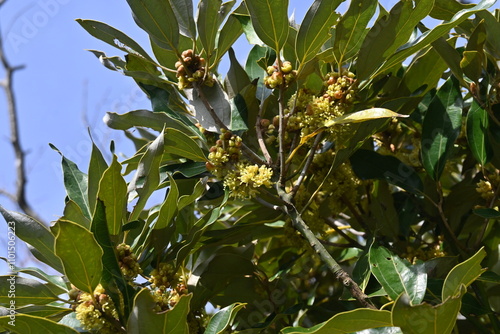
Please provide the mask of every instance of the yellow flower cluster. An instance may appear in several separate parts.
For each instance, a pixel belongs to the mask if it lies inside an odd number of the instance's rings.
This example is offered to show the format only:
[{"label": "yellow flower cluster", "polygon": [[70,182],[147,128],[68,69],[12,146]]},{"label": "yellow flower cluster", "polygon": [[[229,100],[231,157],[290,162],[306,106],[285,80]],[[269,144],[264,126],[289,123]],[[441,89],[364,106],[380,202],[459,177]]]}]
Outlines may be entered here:
[{"label": "yellow flower cluster", "polygon": [[206,165],[207,169],[217,178],[223,180],[224,186],[231,191],[231,196],[242,199],[249,198],[256,196],[258,192],[258,188],[263,186],[268,187],[272,186],[271,179],[273,175],[272,169],[265,166],[252,165],[241,157],[241,138],[226,131],[221,134],[214,147],[212,146],[208,157],[209,161]]},{"label": "yellow flower cluster", "polygon": [[251,165],[245,162],[236,163],[231,170],[229,170],[224,179],[224,185],[230,190],[233,197],[244,199],[254,197],[258,194],[258,188],[262,186],[270,188],[273,184],[271,180],[273,173],[272,169],[265,166]]},{"label": "yellow flower cluster", "polygon": [[134,280],[137,276],[142,273],[142,269],[137,261],[137,256],[131,251],[131,247],[124,243],[117,245],[117,252],[119,261],[119,265],[122,273],[126,279],[130,281]]},{"label": "yellow flower cluster", "polygon": [[[304,137],[325,126],[325,124],[346,113],[354,101],[356,92],[354,74],[344,69],[341,73],[335,72],[329,73],[325,78],[324,82],[326,89],[323,93],[317,96],[303,89],[302,89],[288,101],[288,110],[290,111],[287,123],[287,130],[292,131],[301,130],[301,136]],[[327,131],[332,134],[337,135],[349,126],[343,125],[341,128],[333,126],[328,128]]]},{"label": "yellow flower cluster", "polygon": [[79,303],[75,310],[77,319],[78,319],[84,329],[98,331],[99,333],[110,334],[116,332],[116,328],[108,319],[114,319],[118,320],[118,314],[113,301],[105,292],[104,288],[99,284],[96,288],[93,295],[86,293],[81,293],[78,297],[78,301]]}]

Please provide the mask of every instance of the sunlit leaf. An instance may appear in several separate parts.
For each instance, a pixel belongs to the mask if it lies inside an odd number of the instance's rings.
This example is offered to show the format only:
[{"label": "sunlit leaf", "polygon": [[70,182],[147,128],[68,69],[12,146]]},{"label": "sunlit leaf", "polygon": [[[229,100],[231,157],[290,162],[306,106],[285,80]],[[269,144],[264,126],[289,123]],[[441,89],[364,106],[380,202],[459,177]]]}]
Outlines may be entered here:
[{"label": "sunlit leaf", "polygon": [[205,330],[205,334],[222,334],[227,327],[231,325],[239,310],[243,308],[246,305],[242,303],[234,303],[225,307],[212,316]]},{"label": "sunlit leaf", "polygon": [[489,117],[487,111],[480,106],[478,102],[474,99],[467,115],[466,126],[468,143],[473,155],[480,164],[484,165],[491,159],[493,152],[489,141],[488,134]]},{"label": "sunlit leaf", "polygon": [[370,248],[369,255],[369,260],[372,273],[377,279],[389,296],[395,301],[403,292],[409,296],[409,300],[412,306],[418,304],[423,300],[427,286],[427,275],[423,266],[411,265],[406,259],[402,259],[385,248],[385,247],[374,245]]},{"label": "sunlit leaf", "polygon": [[396,113],[388,109],[382,108],[371,108],[343,115],[325,123],[324,126],[329,127],[334,125],[350,123],[358,123],[376,119],[398,117],[408,117],[408,115],[404,115]]},{"label": "sunlit leaf", "polygon": [[318,51],[328,38],[329,36],[330,29],[337,19],[338,15],[335,10],[342,1],[338,0],[329,1],[315,0],[307,12],[298,32],[295,43],[295,49],[300,66],[301,67],[315,56]]},{"label": "sunlit leaf", "polygon": [[287,0],[247,0],[245,2],[249,12],[253,27],[261,40],[267,45],[277,51],[281,50],[287,39],[289,26],[287,10],[289,1]]},{"label": "sunlit leaf", "polygon": [[60,220],[52,227],[55,235],[55,252],[62,262],[64,267],[64,272],[71,283],[84,292],[92,293],[100,282],[103,269],[102,259],[103,251],[90,231],[74,223]]},{"label": "sunlit leaf", "polygon": [[67,326],[44,318],[25,314],[16,314],[15,318],[15,322],[12,322],[10,316],[4,316],[0,317],[0,327],[6,330],[10,333],[21,334],[31,333],[64,334],[78,334],[78,331]]},{"label": "sunlit leaf", "polygon": [[4,306],[9,307],[12,300],[14,300],[17,307],[32,304],[37,304],[41,305],[50,303],[56,301],[58,298],[56,294],[45,284],[37,280],[16,276],[18,275],[10,275],[8,276],[0,276],[0,303]]}]

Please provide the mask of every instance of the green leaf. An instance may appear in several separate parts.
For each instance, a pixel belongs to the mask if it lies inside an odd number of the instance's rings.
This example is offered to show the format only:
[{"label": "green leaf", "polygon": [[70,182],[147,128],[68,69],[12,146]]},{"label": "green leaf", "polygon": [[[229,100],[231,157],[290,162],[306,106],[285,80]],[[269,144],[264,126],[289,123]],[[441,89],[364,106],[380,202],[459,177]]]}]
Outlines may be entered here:
[{"label": "green leaf", "polygon": [[62,273],[63,269],[61,261],[56,255],[54,251],[54,245],[55,239],[53,234],[43,224],[24,214],[11,211],[4,209],[0,204],[0,212],[3,216],[8,226],[9,230],[15,232],[16,236],[36,249],[38,253],[37,259],[47,264],[56,270]]},{"label": "green leaf", "polygon": [[128,187],[129,198],[135,194],[139,195],[139,199],[129,217],[129,221],[133,221],[138,219],[147,201],[151,195],[158,187],[160,180],[159,170],[164,148],[164,140],[165,136],[163,130],[158,137],[149,145],[145,153],[141,158],[135,174]]},{"label": "green leaf", "polygon": [[67,292],[68,288],[66,283],[62,276],[54,275],[49,275],[42,271],[41,269],[33,267],[18,267],[9,263],[8,259],[0,256],[0,259],[5,261],[10,267],[10,271],[17,273],[21,272],[35,277],[49,283],[47,286],[54,292],[57,294],[61,294]]},{"label": "green leaf", "polygon": [[372,0],[355,0],[350,3],[349,8],[336,25],[333,50],[334,57],[339,65],[356,55],[365,37],[368,32],[366,28],[369,22],[375,13],[377,7],[378,1]]},{"label": "green leaf", "polygon": [[416,194],[422,193],[423,189],[423,184],[417,172],[411,167],[403,163],[395,157],[382,155],[376,152],[370,150],[358,149],[350,158],[352,167],[357,176],[363,179],[385,179],[390,183]]},{"label": "green leaf", "polygon": [[[217,79],[212,87],[204,86],[198,88],[203,92],[199,93],[197,89],[185,89],[184,91],[189,100],[190,103],[194,110],[194,115],[202,127],[211,132],[220,132],[221,126],[215,121],[207,107],[204,100],[206,99],[215,114],[223,124],[227,126],[230,124],[231,114],[231,108],[229,103],[229,99],[226,92],[222,88]],[[204,97],[203,100],[200,96],[201,93]]]},{"label": "green leaf", "polygon": [[445,82],[440,88],[432,100],[425,115],[422,127],[421,152],[422,162],[428,174],[435,180],[439,179],[454,143],[460,132],[462,120],[462,113],[463,101],[458,81],[452,77]]},{"label": "green leaf", "polygon": [[288,327],[282,330],[281,333],[286,334],[299,334],[303,333],[326,334],[342,334],[355,332],[367,329],[392,326],[391,316],[391,312],[383,310],[376,310],[359,308],[352,311],[343,312],[337,314],[325,322],[309,328],[293,327]]},{"label": "green leaf", "polygon": [[198,5],[198,10],[197,25],[199,36],[199,38],[207,56],[207,63],[210,63],[209,59],[215,54],[215,48],[216,38],[218,30],[220,24],[219,19],[219,13],[218,13],[221,8],[222,0],[201,0]]},{"label": "green leaf", "polygon": [[230,47],[229,52],[230,67],[225,80],[226,91],[227,91],[229,98],[232,98],[242,91],[243,89],[251,83],[250,79],[245,71],[236,58],[236,56],[233,49]]},{"label": "green leaf", "polygon": [[[31,333],[35,334],[39,333],[48,334],[78,334],[79,332],[69,327],[52,321],[44,318],[25,314],[16,314],[14,323],[10,317],[11,316],[4,316],[0,317],[0,327],[6,330],[10,333],[22,334]],[[10,325],[14,324],[14,326]]]},{"label": "green leaf", "polygon": [[458,12],[464,9],[470,8],[474,4],[462,4],[457,1],[453,0],[435,0],[435,2],[431,12],[430,13],[430,17],[441,20],[449,20]]},{"label": "green leaf", "polygon": [[146,127],[158,131],[162,131],[164,127],[176,129],[187,133],[190,135],[197,135],[197,133],[178,120],[173,118],[172,116],[164,112],[153,112],[146,110],[136,110],[123,114],[119,114],[112,112],[107,113],[104,118],[106,125],[113,129],[123,130],[127,130],[133,127]]},{"label": "green leaf", "polygon": [[[236,16],[237,15],[231,14],[220,30],[217,40],[216,56],[213,62],[215,64],[217,64],[223,56],[232,46],[241,35],[243,31],[242,25]],[[238,9],[243,8],[247,10],[243,2]]]},{"label": "green leaf", "polygon": [[473,213],[483,218],[488,219],[496,219],[500,218],[500,212],[494,209],[490,208],[478,208],[480,209],[475,209],[474,208]]},{"label": "green leaf", "polygon": [[111,240],[108,229],[108,225],[106,221],[106,215],[104,203],[98,199],[96,206],[95,214],[92,221],[91,231],[94,235],[97,242],[103,250],[102,260],[103,268],[101,283],[103,287],[110,296],[116,305],[119,305],[118,310],[121,319],[130,313],[135,293],[134,289],[122,274],[117,258],[116,251],[116,247]]},{"label": "green leaf", "polygon": [[64,181],[65,189],[66,187],[67,196],[77,204],[81,209],[84,215],[89,219],[91,218],[90,206],[88,198],[88,179],[87,175],[79,170],[77,165],[73,162],[65,157],[54,145],[50,144],[48,145],[62,156],[62,166]]},{"label": "green leaf", "polygon": [[196,26],[194,21],[193,10],[193,0],[169,0],[171,6],[177,19],[178,19],[179,27],[181,34],[185,35],[193,39],[197,38],[196,37]]},{"label": "green leaf", "polygon": [[121,228],[126,215],[127,197],[127,185],[121,173],[122,166],[118,161],[116,155],[113,155],[113,160],[110,166],[103,174],[99,184],[98,198],[103,202],[106,208],[106,217],[109,233],[112,235],[117,235],[121,232]]},{"label": "green leaf", "polygon": [[222,334],[225,329],[233,323],[235,317],[239,310],[240,310],[247,304],[243,303],[234,303],[227,306],[222,309],[212,316],[205,330],[204,334]]},{"label": "green leaf", "polygon": [[176,305],[170,310],[166,312],[158,314],[153,309],[156,304],[151,294],[151,290],[147,288],[143,288],[136,296],[134,302],[134,306],[129,318],[127,328],[130,333],[140,334],[161,333],[189,333],[187,321],[187,316],[189,312],[189,303],[192,297],[192,294],[181,296]]},{"label": "green leaf", "polygon": [[159,46],[171,50],[177,50],[177,47],[179,39],[179,28],[175,13],[170,5],[169,1],[157,0],[126,0],[132,10],[136,23],[151,36]]},{"label": "green leaf", "polygon": [[423,266],[411,265],[406,259],[402,259],[385,248],[375,244],[371,246],[369,253],[369,260],[372,273],[377,279],[391,299],[395,300],[403,293],[407,294],[412,305],[418,304],[423,300],[427,286],[427,274]]},{"label": "green leaf", "polygon": [[280,51],[284,45],[287,39],[289,26],[287,14],[289,0],[246,0],[245,2],[255,31],[261,40],[276,51]]},{"label": "green leaf", "polygon": [[92,294],[94,290],[100,282],[103,269],[102,259],[103,251],[90,231],[74,223],[60,220],[51,228],[56,236],[55,241],[55,252],[62,262],[64,267],[64,272],[71,283],[81,290]]},{"label": "green leaf", "polygon": [[43,317],[50,320],[54,321],[58,321],[64,316],[70,313],[73,313],[73,310],[70,308],[46,305],[30,305],[21,307],[15,309],[18,314],[24,314],[39,317]]},{"label": "green leaf", "polygon": [[176,129],[170,128],[165,128],[164,148],[164,152],[174,154],[195,161],[207,161],[206,155],[194,139],[182,132]]},{"label": "green leaf", "polygon": [[117,48],[127,53],[134,54],[139,56],[153,63],[153,60],[141,46],[128,36],[115,28],[110,26],[105,23],[93,20],[89,20],[77,19],[76,21],[88,32],[93,36],[103,41],[108,44]]},{"label": "green leaf", "polygon": [[[92,150],[88,170],[88,192],[89,206],[91,210],[93,214],[96,203],[100,180],[104,172],[108,167],[108,166],[101,152],[92,140]],[[72,219],[68,219],[68,220],[76,221]]]},{"label": "green leaf", "polygon": [[58,300],[57,295],[45,284],[37,280],[25,278],[14,275],[8,276],[0,276],[0,304],[7,306],[11,305],[11,301],[15,301],[15,306],[18,307],[31,304],[41,305],[50,303]]},{"label": "green leaf", "polygon": [[338,18],[338,15],[335,10],[342,1],[338,0],[329,1],[315,0],[307,12],[297,34],[295,42],[295,49],[300,69],[310,60],[315,57],[318,51],[328,38],[330,35],[329,33],[332,26]]},{"label": "green leaf", "polygon": [[475,13],[490,7],[497,1],[495,0],[484,0],[469,9],[465,9],[454,14],[452,18],[435,27],[431,30],[427,31],[414,40],[400,47],[395,53],[391,55],[383,65],[379,67],[379,68],[375,75],[384,71],[391,69],[395,66],[397,66],[405,59],[441,37],[450,31],[449,30],[457,26],[464,21],[470,16]]},{"label": "green leaf", "polygon": [[468,112],[466,122],[467,138],[472,154],[479,163],[484,166],[491,159],[493,152],[489,141],[488,132],[489,120],[487,111],[481,107],[481,105],[474,99]]},{"label": "green leaf", "polygon": [[413,1],[403,1],[399,2],[391,9],[389,17],[383,17],[378,20],[368,33],[364,40],[360,50],[357,62],[357,73],[359,80],[365,80],[383,64],[385,60],[394,54],[399,47],[408,42],[415,28],[420,21],[427,16],[432,8],[433,0],[421,0],[413,7]]},{"label": "green leaf", "polygon": [[447,334],[451,333],[455,325],[458,314],[460,310],[462,296],[466,292],[464,287],[462,286],[459,294],[449,298],[441,304],[435,306],[425,303],[412,307],[407,296],[403,294],[396,301],[393,307],[392,314],[392,322],[394,326],[400,327],[404,334]]},{"label": "green leaf", "polygon": [[350,123],[357,123],[383,118],[401,117],[405,118],[410,116],[396,113],[388,109],[382,108],[371,108],[343,115],[325,123],[324,126],[329,127],[334,125]]},{"label": "green leaf", "polygon": [[71,221],[76,223],[80,225],[85,228],[89,229],[90,225],[90,221],[83,213],[81,209],[74,201],[70,200],[68,200],[65,204],[63,217],[61,217],[61,219]]},{"label": "green leaf", "polygon": [[158,218],[154,227],[156,229],[162,229],[168,227],[172,219],[174,218],[178,211],[178,207],[177,203],[179,196],[179,190],[176,183],[174,178],[168,173],[168,177],[170,182],[170,186],[166,197],[160,208]]},{"label": "green leaf", "polygon": [[486,255],[484,248],[481,248],[477,253],[470,258],[454,267],[449,273],[446,278],[443,285],[442,292],[442,300],[446,300],[447,298],[456,296],[461,290],[463,286],[467,287],[483,273],[487,269],[482,269],[480,264]]}]

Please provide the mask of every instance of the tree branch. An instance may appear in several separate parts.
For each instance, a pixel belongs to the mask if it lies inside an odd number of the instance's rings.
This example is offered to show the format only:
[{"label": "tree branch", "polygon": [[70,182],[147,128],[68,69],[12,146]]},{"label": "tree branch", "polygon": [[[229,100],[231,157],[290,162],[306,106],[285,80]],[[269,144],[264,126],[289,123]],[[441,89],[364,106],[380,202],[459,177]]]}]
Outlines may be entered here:
[{"label": "tree branch", "polygon": [[354,280],[348,275],[328,252],[321,242],[317,238],[300,216],[295,207],[290,202],[283,207],[283,209],[286,213],[291,218],[293,226],[297,229],[313,248],[337,279],[342,283],[344,287],[348,288],[352,296],[364,307],[375,309],[377,308],[371,303],[366,294],[362,291]]},{"label": "tree branch", "polygon": [[[9,193],[5,191],[0,192],[0,194],[5,195],[14,201],[19,207],[23,211],[30,216],[39,221],[43,222],[28,202],[26,196],[26,188],[27,182],[25,162],[26,160],[26,154],[22,147],[20,140],[20,135],[17,110],[17,105],[13,89],[13,76],[16,71],[25,67],[23,66],[12,66],[6,58],[4,48],[2,35],[0,30],[0,62],[5,72],[5,77],[0,83],[0,84],[4,89],[7,101],[7,108],[9,117],[10,137],[10,141],[14,151],[15,157],[16,179],[16,188],[15,193],[8,195]],[[6,0],[0,0],[0,6],[6,3]]]}]

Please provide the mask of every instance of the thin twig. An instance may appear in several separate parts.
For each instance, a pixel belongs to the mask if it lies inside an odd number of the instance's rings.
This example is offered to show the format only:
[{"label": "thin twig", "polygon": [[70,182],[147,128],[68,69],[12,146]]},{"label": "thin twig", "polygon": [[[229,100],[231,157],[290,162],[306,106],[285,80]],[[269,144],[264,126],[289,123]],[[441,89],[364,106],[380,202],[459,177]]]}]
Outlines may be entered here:
[{"label": "thin twig", "polygon": [[[6,96],[9,119],[10,135],[10,141],[15,154],[16,178],[16,190],[14,194],[6,195],[8,192],[2,190],[2,194],[5,195],[14,201],[19,207],[23,211],[30,216],[39,221],[43,222],[28,202],[26,196],[26,189],[27,181],[25,160],[26,162],[26,154],[22,147],[20,140],[20,135],[17,111],[17,105],[13,89],[13,76],[16,71],[25,67],[23,66],[12,66],[7,59],[5,55],[2,34],[0,30],[0,62],[5,71],[5,77],[0,83],[0,84],[4,89]],[[6,0],[0,0],[0,6],[6,3]]]},{"label": "thin twig", "polygon": [[363,249],[363,247],[359,242],[352,238],[343,231],[340,229],[338,227],[335,223],[334,219],[332,217],[328,217],[325,221],[328,226],[329,226],[336,231],[335,232],[342,236],[345,239],[354,247],[361,249]]},{"label": "thin twig", "polygon": [[349,276],[333,258],[303,220],[294,206],[290,203],[289,203],[283,207],[283,211],[291,218],[293,226],[298,230],[320,257],[337,279],[347,288],[348,288],[352,296],[365,307],[373,309],[377,309],[375,307],[353,279]]},{"label": "thin twig", "polygon": [[261,123],[263,111],[263,107],[264,103],[262,103],[260,107],[256,122],[256,133],[259,146],[266,160],[268,166],[272,165],[272,159],[266,145],[264,140],[262,134],[263,133]]},{"label": "thin twig", "polygon": [[317,136],[316,136],[315,140],[310,150],[310,152],[298,178],[290,193],[293,198],[299,189],[301,187],[300,186],[304,180],[311,165],[317,149],[322,139],[322,133],[321,133]]}]

